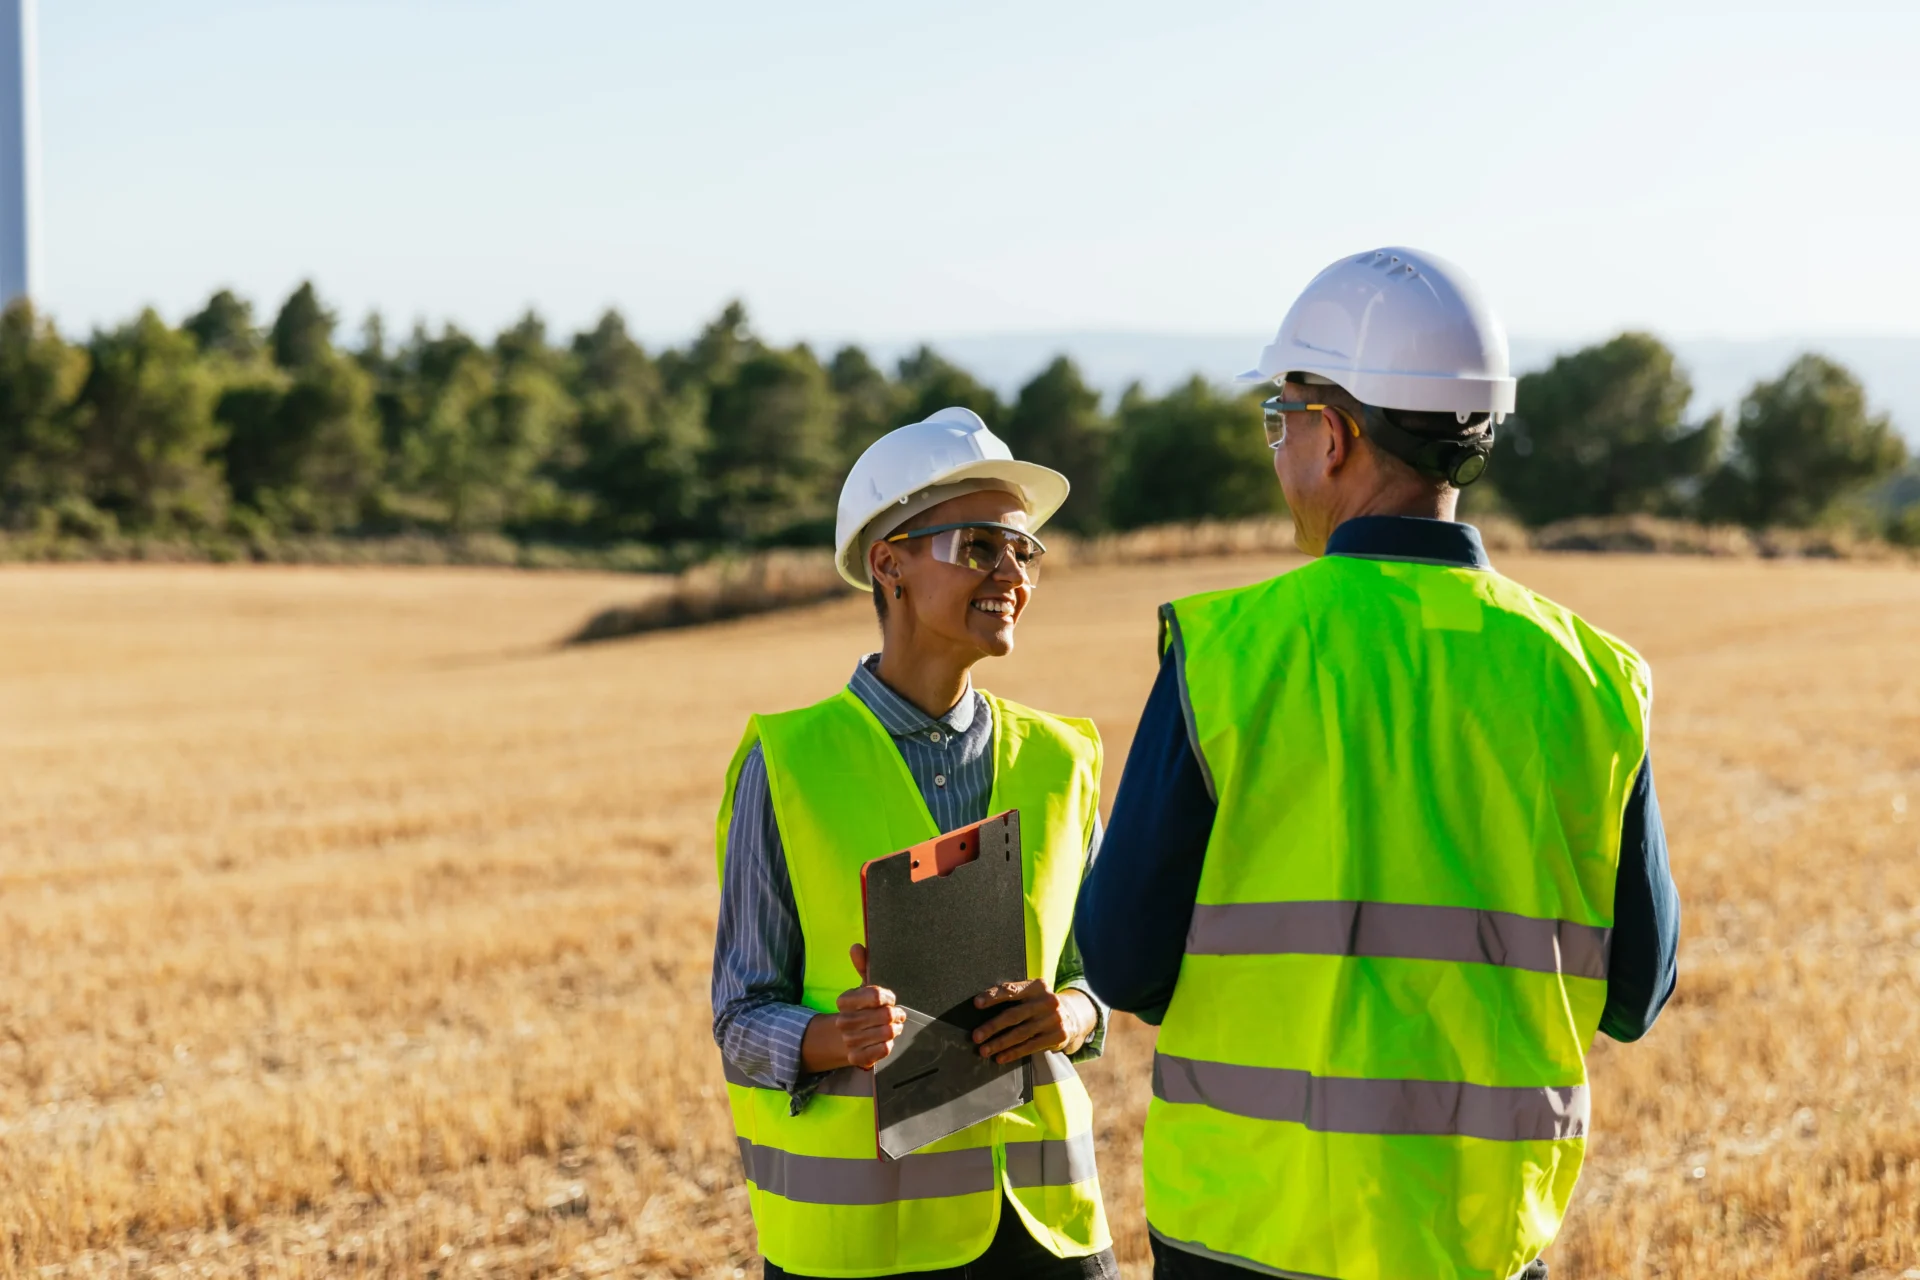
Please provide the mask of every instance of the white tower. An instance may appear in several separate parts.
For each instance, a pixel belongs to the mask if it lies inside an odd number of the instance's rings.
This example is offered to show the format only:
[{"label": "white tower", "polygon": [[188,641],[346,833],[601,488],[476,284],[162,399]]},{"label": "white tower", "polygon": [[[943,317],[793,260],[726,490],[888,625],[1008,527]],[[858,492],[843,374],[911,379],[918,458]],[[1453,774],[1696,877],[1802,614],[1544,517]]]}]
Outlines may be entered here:
[{"label": "white tower", "polygon": [[37,182],[37,112],[35,90],[35,0],[0,0],[0,308],[17,297],[31,293],[35,282],[35,189]]}]

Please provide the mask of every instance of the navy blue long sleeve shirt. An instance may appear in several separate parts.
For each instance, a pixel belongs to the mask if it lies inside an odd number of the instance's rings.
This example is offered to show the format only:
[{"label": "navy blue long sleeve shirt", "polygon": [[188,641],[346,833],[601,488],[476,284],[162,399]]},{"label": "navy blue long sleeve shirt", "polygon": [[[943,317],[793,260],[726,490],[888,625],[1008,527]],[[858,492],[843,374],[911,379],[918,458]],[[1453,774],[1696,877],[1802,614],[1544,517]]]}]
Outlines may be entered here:
[{"label": "navy blue long sleeve shirt", "polygon": [[[1081,887],[1075,927],[1088,981],[1103,1001],[1156,1025],[1162,1018],[1177,982],[1216,807],[1189,736],[1175,650],[1164,657],[1126,761],[1099,859]],[[1650,1028],[1676,986],[1680,903],[1672,877],[1649,757],[1638,771],[1623,823],[1602,1031],[1617,1041],[1635,1041]],[[1367,517],[1342,523],[1329,541],[1327,553],[1490,567],[1476,529],[1464,524],[1393,517]]]}]

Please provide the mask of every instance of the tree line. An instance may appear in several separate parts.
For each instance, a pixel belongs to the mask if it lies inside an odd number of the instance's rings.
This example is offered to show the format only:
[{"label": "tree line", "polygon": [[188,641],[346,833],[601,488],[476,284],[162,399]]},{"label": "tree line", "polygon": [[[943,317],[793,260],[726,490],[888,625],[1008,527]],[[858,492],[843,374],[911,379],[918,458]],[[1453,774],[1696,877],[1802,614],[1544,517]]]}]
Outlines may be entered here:
[{"label": "tree line", "polygon": [[[769,546],[829,542],[839,482],[857,454],[885,431],[956,403],[977,410],[1020,456],[1064,470],[1075,488],[1056,525],[1083,534],[1168,522],[1275,514],[1282,508],[1259,427],[1258,395],[1224,392],[1197,377],[1159,397],[1132,386],[1109,409],[1065,356],[1038,372],[1010,401],[925,346],[885,370],[855,345],[821,359],[808,345],[775,346],[755,334],[741,305],[731,303],[686,346],[648,351],[614,311],[570,338],[556,339],[532,313],[487,342],[450,325],[393,342],[376,315],[349,347],[311,284],[302,284],[264,325],[247,302],[224,290],[176,328],[152,311],[73,343],[23,301],[0,314],[0,530],[82,539],[129,535],[175,538],[504,534],[515,539],[577,545]],[[1644,513],[1763,526],[1819,522],[1847,495],[1903,466],[1905,445],[1845,368],[1814,354],[1754,387],[1731,416],[1690,418],[1691,385],[1669,349],[1648,334],[1630,333],[1564,356],[1520,381],[1520,412],[1503,426],[1489,480],[1472,490],[1471,511],[1503,510],[1532,525],[1575,516]]]}]

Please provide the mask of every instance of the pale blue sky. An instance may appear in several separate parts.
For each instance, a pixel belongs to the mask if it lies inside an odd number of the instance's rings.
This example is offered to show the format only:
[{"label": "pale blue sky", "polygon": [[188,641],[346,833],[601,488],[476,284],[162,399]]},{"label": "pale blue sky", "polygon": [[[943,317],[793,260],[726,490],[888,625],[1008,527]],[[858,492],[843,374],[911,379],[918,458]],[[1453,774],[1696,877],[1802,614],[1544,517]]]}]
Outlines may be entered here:
[{"label": "pale blue sky", "polygon": [[396,324],[449,318],[487,333],[531,305],[567,329],[616,304],[643,335],[678,339],[736,294],[772,336],[869,339],[1047,330],[1270,331],[1304,280],[1335,255],[1392,242],[1451,256],[1479,278],[1517,337],[1573,340],[1640,325],[1674,336],[1919,334],[1920,4],[1076,4],[646,4],[608,0],[41,0],[43,300],[69,330],[123,318],[146,302],[177,319],[222,284],[254,297],[265,312],[308,275],[351,322],[376,305]]}]

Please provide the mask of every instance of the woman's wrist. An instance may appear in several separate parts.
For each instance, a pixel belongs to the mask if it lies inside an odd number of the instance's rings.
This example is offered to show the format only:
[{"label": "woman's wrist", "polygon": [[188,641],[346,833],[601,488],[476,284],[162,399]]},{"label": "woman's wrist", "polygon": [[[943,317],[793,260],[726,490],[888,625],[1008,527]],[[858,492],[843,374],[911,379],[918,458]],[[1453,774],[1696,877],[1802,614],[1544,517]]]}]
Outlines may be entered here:
[{"label": "woman's wrist", "polygon": [[817,1012],[809,1022],[803,1035],[800,1056],[801,1070],[808,1075],[820,1074],[850,1065],[843,1039],[837,1034],[836,1015]]},{"label": "woman's wrist", "polygon": [[1092,1036],[1099,1024],[1098,1010],[1088,993],[1078,988],[1068,988],[1060,993],[1060,999],[1064,1008],[1072,1011],[1075,1023],[1069,1030],[1069,1036],[1059,1052],[1070,1056],[1079,1051]]}]

